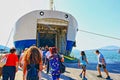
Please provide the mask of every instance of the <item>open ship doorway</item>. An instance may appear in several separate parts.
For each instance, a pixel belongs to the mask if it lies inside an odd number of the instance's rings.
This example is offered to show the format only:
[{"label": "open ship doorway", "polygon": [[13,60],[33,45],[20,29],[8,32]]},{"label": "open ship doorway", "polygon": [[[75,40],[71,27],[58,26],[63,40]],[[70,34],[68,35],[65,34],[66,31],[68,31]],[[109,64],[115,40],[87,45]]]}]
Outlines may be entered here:
[{"label": "open ship doorway", "polygon": [[37,41],[37,46],[40,47],[45,47],[47,44],[49,47],[53,47],[54,46],[58,48],[59,50],[59,52],[64,53],[65,53],[66,49],[66,45],[67,41],[66,42],[67,36],[67,34],[68,22],[63,20],[55,19],[38,19],[37,24],[37,37],[36,35],[37,39],[36,37]]},{"label": "open ship doorway", "polygon": [[39,36],[38,41],[38,47],[45,47],[47,44],[50,48],[51,47],[55,46],[55,42],[56,34],[44,33],[39,33],[38,31],[38,38]]},{"label": "open ship doorway", "polygon": [[[55,30],[51,30],[50,27],[51,25],[37,24],[37,46],[40,47],[45,47],[47,45],[50,47],[56,46],[56,39],[57,35],[56,37],[57,33]],[[51,28],[52,28],[52,27],[51,26]]]}]

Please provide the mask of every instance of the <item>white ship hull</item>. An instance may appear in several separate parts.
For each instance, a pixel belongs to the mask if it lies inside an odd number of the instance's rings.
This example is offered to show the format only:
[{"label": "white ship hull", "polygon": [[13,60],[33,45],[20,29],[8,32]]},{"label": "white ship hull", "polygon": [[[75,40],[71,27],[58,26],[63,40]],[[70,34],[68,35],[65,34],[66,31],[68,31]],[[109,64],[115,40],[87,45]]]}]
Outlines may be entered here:
[{"label": "white ship hull", "polygon": [[77,31],[77,26],[78,28],[77,22],[73,16],[67,13],[62,12],[58,11],[48,10],[35,10],[37,11],[33,11],[23,16],[16,22],[16,26],[14,36],[14,44],[18,51],[20,52],[20,51],[33,45],[37,45],[39,47],[44,47],[45,45],[49,45],[47,46],[51,47],[55,46],[59,48],[59,52],[63,53],[70,52],[71,52],[72,49],[74,45]]}]

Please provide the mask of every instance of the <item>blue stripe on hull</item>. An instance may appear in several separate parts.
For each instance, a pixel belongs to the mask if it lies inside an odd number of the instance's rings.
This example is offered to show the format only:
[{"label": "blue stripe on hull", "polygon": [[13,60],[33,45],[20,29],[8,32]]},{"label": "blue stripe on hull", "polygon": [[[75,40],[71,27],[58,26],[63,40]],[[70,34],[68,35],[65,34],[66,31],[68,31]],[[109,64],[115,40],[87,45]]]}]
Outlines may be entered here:
[{"label": "blue stripe on hull", "polygon": [[74,43],[73,41],[67,41],[66,51],[67,51],[71,52],[73,47]]},{"label": "blue stripe on hull", "polygon": [[15,41],[14,44],[17,49],[21,51],[22,50],[26,48],[28,48],[33,45],[36,45],[36,40],[34,39],[30,39],[28,40],[23,40]]},{"label": "blue stripe on hull", "polygon": [[[14,44],[16,48],[18,51],[18,53],[22,53],[20,52],[26,48],[28,48],[33,45],[36,45],[36,40],[34,39],[31,39],[27,40],[23,40],[15,41]],[[74,43],[73,41],[67,41],[66,51],[67,51],[71,52],[73,47]]]}]

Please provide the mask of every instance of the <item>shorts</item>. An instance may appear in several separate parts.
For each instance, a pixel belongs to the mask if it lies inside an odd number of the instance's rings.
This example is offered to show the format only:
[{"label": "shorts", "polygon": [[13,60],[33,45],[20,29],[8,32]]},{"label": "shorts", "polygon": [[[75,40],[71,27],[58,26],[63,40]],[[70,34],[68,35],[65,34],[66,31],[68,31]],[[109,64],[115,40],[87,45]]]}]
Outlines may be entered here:
[{"label": "shorts", "polygon": [[106,67],[106,66],[102,64],[98,64],[98,67],[101,68],[101,66],[104,70]]},{"label": "shorts", "polygon": [[86,68],[86,65],[82,65],[81,64],[82,68]]},{"label": "shorts", "polygon": [[86,70],[86,65],[81,65],[82,68],[85,72]]}]

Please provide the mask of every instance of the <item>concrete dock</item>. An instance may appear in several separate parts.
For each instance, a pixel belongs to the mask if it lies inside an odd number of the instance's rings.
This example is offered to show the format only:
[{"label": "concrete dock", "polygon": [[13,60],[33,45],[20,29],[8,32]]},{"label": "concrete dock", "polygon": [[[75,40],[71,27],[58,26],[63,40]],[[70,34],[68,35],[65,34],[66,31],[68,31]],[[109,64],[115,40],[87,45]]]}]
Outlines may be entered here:
[{"label": "concrete dock", "polygon": [[[66,72],[65,73],[61,75],[60,80],[83,80],[79,77],[80,71],[81,73],[81,68],[79,68],[77,67],[77,63],[65,63],[66,67]],[[96,65],[94,64],[90,64],[87,66],[87,70],[86,74],[87,80],[107,80],[105,79],[106,75],[102,70],[102,74],[103,78],[98,78],[97,76]],[[109,74],[111,78],[110,80],[120,80],[120,64],[118,65],[116,65],[112,66],[108,65],[109,67],[108,68]],[[52,80],[52,79],[50,74],[46,74],[43,70],[42,73],[42,80]],[[22,80],[23,78],[22,77],[23,73],[22,75],[22,70],[18,69],[20,70],[16,73],[16,76],[15,80]],[[112,69],[110,68],[113,68],[113,71],[111,71]],[[2,80],[1,78],[0,80]],[[116,67],[118,68],[115,68]]]},{"label": "concrete dock", "polygon": [[[60,80],[83,80],[79,77],[80,71],[81,73],[81,68],[79,68],[77,67],[77,63],[66,63],[64,64],[68,67],[66,67],[66,72],[65,73],[61,75]],[[102,70],[102,74],[103,78],[98,78],[97,75],[98,72],[96,70],[96,64],[88,64],[87,69],[86,76],[88,80],[107,80],[105,79],[106,75]],[[111,78],[110,80],[120,80],[120,63],[118,66],[117,64],[113,66],[111,65],[113,64],[108,64],[109,67],[108,68],[109,74]],[[52,80],[51,75],[49,74],[44,73],[46,72],[42,72],[42,80]],[[16,79],[14,80],[22,80],[22,72],[23,71],[19,70],[16,75]]]}]

